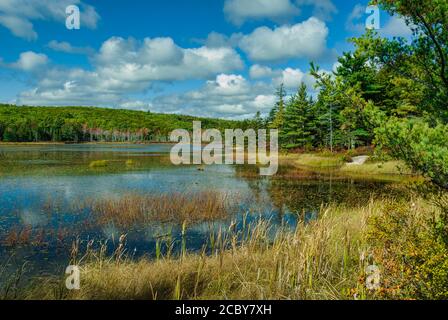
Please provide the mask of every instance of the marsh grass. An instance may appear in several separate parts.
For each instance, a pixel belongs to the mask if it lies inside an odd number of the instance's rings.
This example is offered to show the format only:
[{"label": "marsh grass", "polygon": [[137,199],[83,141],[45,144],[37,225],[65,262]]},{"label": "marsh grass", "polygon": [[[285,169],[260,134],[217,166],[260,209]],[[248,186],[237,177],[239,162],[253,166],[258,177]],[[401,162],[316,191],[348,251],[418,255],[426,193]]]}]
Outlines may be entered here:
[{"label": "marsh grass", "polygon": [[[159,253],[157,260],[142,259],[135,262],[124,254],[120,245],[114,255],[106,257],[103,250],[93,251],[81,259],[74,259],[81,267],[81,290],[74,292],[65,292],[63,299],[351,299],[355,292],[360,299],[368,296],[360,280],[364,272],[368,247],[365,242],[364,233],[368,217],[381,209],[381,204],[371,202],[366,208],[350,209],[342,207],[323,208],[320,219],[308,224],[300,223],[295,230],[282,228],[273,235],[270,221],[261,221],[243,226],[239,231],[232,227],[210,235],[210,241],[200,254],[184,252],[179,256],[167,256]],[[54,288],[60,286],[60,280],[53,278],[27,292],[29,298],[56,299]]]},{"label": "marsh grass", "polygon": [[[156,259],[143,258],[136,260],[126,250],[126,236],[121,236],[113,254],[108,254],[107,245],[94,246],[93,241],[87,242],[87,250],[80,250],[80,242],[73,243],[71,263],[81,267],[81,291],[68,291],[63,288],[64,278],[42,278],[22,293],[21,297],[31,299],[144,299],[148,300],[191,299],[406,299],[446,299],[448,295],[448,261],[447,246],[438,235],[436,222],[442,210],[416,196],[412,201],[393,200],[372,200],[364,206],[349,208],[342,206],[332,206],[321,209],[320,218],[310,223],[300,223],[295,230],[280,228],[274,233],[270,221],[262,220],[249,225],[244,218],[242,228],[235,228],[232,223],[227,230],[221,229],[210,234],[210,240],[200,253],[190,253],[185,250],[178,254],[162,253],[161,247],[171,245],[161,241]],[[380,268],[380,288],[371,291],[366,288],[366,267],[373,264]],[[79,258],[80,251],[86,252]],[[188,227],[184,223],[183,230]]]},{"label": "marsh grass", "polygon": [[346,173],[351,173],[365,175],[411,175],[412,171],[406,167],[404,163],[400,161],[389,161],[387,162],[368,162],[364,164],[360,165],[345,165],[341,167],[340,171]]},{"label": "marsh grass", "polygon": [[232,206],[226,194],[210,191],[205,191],[197,193],[182,193],[162,194],[140,195],[133,194],[124,196],[117,199],[109,199],[93,201],[90,205],[92,213],[100,224],[106,224],[111,222],[118,226],[127,227],[139,224],[153,222],[168,222],[181,223],[185,222],[189,223],[222,220],[228,218],[233,211]]},{"label": "marsh grass", "polygon": [[90,168],[98,168],[107,167],[109,163],[107,160],[93,160],[95,161],[91,161],[89,165]]},{"label": "marsh grass", "polygon": [[331,167],[335,168],[342,166],[344,163],[344,155],[335,155],[327,156],[323,154],[301,154],[295,161],[296,165],[300,166],[311,167],[326,168]]}]

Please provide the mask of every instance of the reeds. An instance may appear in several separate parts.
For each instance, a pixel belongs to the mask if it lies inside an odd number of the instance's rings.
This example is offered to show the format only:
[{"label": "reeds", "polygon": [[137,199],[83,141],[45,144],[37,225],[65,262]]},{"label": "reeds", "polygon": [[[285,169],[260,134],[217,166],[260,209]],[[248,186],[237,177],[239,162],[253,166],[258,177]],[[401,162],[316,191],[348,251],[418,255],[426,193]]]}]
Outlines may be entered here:
[{"label": "reeds", "polygon": [[[367,261],[361,257],[368,256],[368,247],[365,241],[366,223],[368,217],[379,212],[383,203],[371,203],[364,208],[348,209],[341,207],[323,208],[320,219],[309,224],[300,223],[295,230],[280,229],[273,235],[271,222],[262,220],[251,225],[243,222],[244,226],[211,233],[210,241],[200,254],[183,252],[180,256],[163,255],[160,249],[155,260],[142,259],[134,262],[122,255],[107,258],[101,253],[92,254],[91,258],[78,262],[81,267],[81,290],[74,292],[66,292],[66,299],[353,299],[355,294],[360,298],[365,298],[367,294],[362,279]],[[47,287],[38,289],[38,298],[51,298],[54,291]],[[30,297],[36,297],[36,292],[31,292]]]},{"label": "reeds", "polygon": [[150,195],[126,195],[118,199],[110,199],[94,201],[91,205],[91,210],[99,223],[113,223],[118,226],[129,227],[137,224],[153,222],[164,222],[185,223],[212,221],[228,218],[232,211],[230,202],[225,194],[209,191],[195,193],[182,193]]}]

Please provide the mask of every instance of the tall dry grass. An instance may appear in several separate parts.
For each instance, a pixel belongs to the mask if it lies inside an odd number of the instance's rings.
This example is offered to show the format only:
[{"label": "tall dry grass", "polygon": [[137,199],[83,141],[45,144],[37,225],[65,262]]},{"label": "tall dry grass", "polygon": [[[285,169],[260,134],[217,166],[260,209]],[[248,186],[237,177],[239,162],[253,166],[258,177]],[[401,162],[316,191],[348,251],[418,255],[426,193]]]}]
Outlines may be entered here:
[{"label": "tall dry grass", "polygon": [[128,227],[138,224],[152,222],[170,222],[187,223],[219,220],[228,218],[232,212],[230,202],[225,194],[209,191],[195,193],[184,193],[141,195],[126,195],[117,199],[109,199],[93,201],[90,205],[92,212],[99,223],[107,223],[112,222],[116,225],[124,227]]},{"label": "tall dry grass", "polygon": [[[367,294],[363,281],[365,267],[368,263],[369,249],[365,239],[368,217],[380,213],[383,203],[372,202],[365,207],[353,209],[334,207],[323,209],[320,219],[309,224],[299,224],[295,231],[279,230],[273,238],[270,223],[265,221],[252,226],[248,226],[237,232],[230,228],[229,232],[221,232],[213,238],[213,254],[184,254],[177,258],[171,257],[161,257],[155,261],[144,259],[134,262],[124,256],[121,249],[111,257],[106,257],[100,252],[92,252],[79,263],[81,267],[81,290],[69,292],[59,291],[53,288],[62,286],[60,281],[40,284],[37,290],[29,292],[29,297],[49,299],[59,298],[74,299],[344,299],[357,297],[365,298]],[[55,292],[62,292],[60,296],[55,296]]]}]

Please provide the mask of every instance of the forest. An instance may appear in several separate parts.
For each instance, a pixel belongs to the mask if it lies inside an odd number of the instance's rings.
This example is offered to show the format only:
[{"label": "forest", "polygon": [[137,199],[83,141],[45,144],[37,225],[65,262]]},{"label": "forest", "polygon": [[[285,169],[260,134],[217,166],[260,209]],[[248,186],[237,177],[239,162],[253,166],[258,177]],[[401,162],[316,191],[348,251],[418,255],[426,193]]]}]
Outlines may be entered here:
[{"label": "forest", "polygon": [[372,145],[385,150],[392,156],[406,162],[411,168],[428,177],[439,187],[448,188],[448,35],[446,31],[448,24],[448,4],[446,0],[426,1],[403,1],[380,0],[372,2],[379,5],[390,14],[402,16],[413,32],[411,39],[397,38],[383,38],[374,31],[369,31],[360,37],[351,39],[355,49],[339,57],[336,70],[331,73],[323,72],[316,63],[311,63],[311,75],[315,77],[317,97],[311,98],[308,89],[303,83],[290,98],[282,84],[277,91],[277,102],[267,117],[263,118],[259,111],[253,119],[238,121],[198,118],[180,115],[170,115],[136,111],[78,107],[20,107],[9,105],[0,105],[0,141],[8,142],[57,141],[81,142],[90,141],[131,142],[144,141],[154,142],[166,141],[171,130],[183,128],[192,130],[192,120],[201,120],[204,128],[230,129],[235,128],[277,128],[280,134],[280,145],[285,149],[352,149],[359,146]]},{"label": "forest", "polygon": [[448,4],[447,0],[419,1],[403,0],[399,1],[385,0],[372,1],[390,14],[401,16],[412,30],[413,34],[410,39],[398,38],[384,38],[374,31],[367,31],[364,35],[350,40],[354,47],[353,51],[344,53],[338,60],[337,70],[330,74],[321,70],[316,64],[311,63],[311,73],[316,80],[317,98],[313,99],[308,95],[306,85],[301,85],[296,94],[288,99],[282,85],[277,91],[278,100],[268,117],[264,120],[258,114],[254,121],[258,124],[280,129],[280,143],[285,149],[325,147],[329,149],[340,148],[349,149],[364,145],[373,144],[380,150],[387,151],[388,155],[403,161],[412,169],[430,179],[438,187],[448,190],[448,31]]},{"label": "forest", "polygon": [[171,131],[178,129],[192,129],[192,122],[196,120],[201,121],[204,128],[216,128],[220,129],[241,127],[242,123],[236,121],[202,118],[180,115],[159,114],[148,112],[87,107],[36,107],[5,105],[0,105],[0,141],[7,142],[166,142]]}]

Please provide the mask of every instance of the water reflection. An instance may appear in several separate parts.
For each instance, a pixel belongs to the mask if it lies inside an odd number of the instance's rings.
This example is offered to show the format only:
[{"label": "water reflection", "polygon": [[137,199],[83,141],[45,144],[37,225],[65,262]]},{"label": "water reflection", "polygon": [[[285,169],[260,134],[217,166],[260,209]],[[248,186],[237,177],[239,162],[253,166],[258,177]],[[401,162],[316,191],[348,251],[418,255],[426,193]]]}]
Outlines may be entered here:
[{"label": "water reflection", "polygon": [[[270,178],[244,174],[254,168],[227,166],[212,166],[200,171],[194,166],[175,167],[171,165],[168,155],[171,145],[75,145],[21,146],[0,147],[0,258],[4,260],[14,254],[13,264],[25,261],[32,261],[31,274],[60,270],[67,263],[71,244],[77,239],[86,242],[92,239],[109,243],[109,251],[113,251],[120,235],[127,234],[127,248],[135,257],[154,256],[157,242],[174,243],[173,252],[179,252],[182,229],[180,221],[161,223],[153,222],[126,228],[110,223],[98,224],[88,204],[103,199],[118,199],[128,194],[138,195],[169,194],[186,192],[195,193],[212,190],[227,195],[229,200],[234,202],[234,212],[227,218],[220,221],[208,221],[189,225],[185,236],[189,251],[199,251],[209,242],[211,233],[227,233],[231,224],[237,230],[261,220],[270,220],[273,225],[295,228],[299,220],[308,223],[318,218],[319,209],[324,205],[332,203],[354,206],[365,204],[372,196],[395,196],[393,187],[386,183],[362,181],[324,176],[303,172],[292,178]],[[95,160],[108,160],[106,168],[92,168],[88,165]],[[126,160],[132,160],[132,167],[125,164]]]}]

